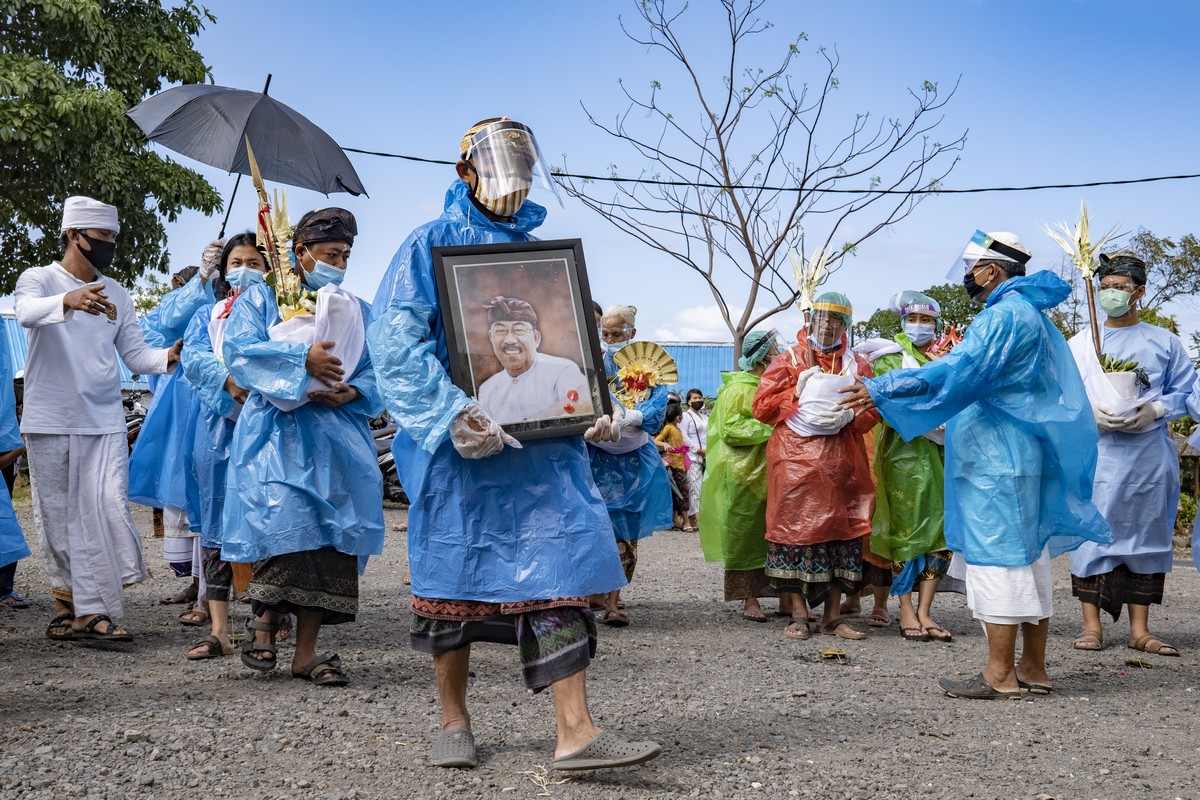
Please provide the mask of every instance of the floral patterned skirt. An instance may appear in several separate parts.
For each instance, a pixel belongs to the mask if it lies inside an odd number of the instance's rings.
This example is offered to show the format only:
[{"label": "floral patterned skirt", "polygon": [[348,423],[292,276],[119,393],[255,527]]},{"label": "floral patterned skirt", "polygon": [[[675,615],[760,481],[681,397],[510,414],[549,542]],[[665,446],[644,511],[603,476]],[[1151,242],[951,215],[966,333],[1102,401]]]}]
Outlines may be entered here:
[{"label": "floral patterned skirt", "polygon": [[863,538],[803,545],[788,545],[768,541],[766,576],[771,579],[771,587],[779,592],[788,592],[802,595],[810,608],[824,603],[831,589],[837,589],[844,595],[855,592],[861,584],[863,567]]}]

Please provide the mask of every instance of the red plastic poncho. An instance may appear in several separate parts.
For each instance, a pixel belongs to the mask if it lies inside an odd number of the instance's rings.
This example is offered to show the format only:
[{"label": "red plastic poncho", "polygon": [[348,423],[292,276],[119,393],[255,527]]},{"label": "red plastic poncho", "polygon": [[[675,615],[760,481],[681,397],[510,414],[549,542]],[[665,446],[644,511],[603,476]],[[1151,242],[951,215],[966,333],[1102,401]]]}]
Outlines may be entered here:
[{"label": "red plastic poncho", "polygon": [[[871,535],[874,504],[874,485],[863,438],[881,419],[875,410],[856,413],[855,420],[833,435],[801,436],[785,422],[800,407],[795,387],[800,373],[817,363],[826,374],[840,371],[847,341],[830,353],[809,352],[807,331],[801,329],[798,344],[777,358],[764,374],[754,400],[753,412],[758,421],[776,426],[767,446],[767,540],[778,544],[799,545],[848,540]],[[855,354],[853,368],[861,378],[874,376],[867,361]]]}]

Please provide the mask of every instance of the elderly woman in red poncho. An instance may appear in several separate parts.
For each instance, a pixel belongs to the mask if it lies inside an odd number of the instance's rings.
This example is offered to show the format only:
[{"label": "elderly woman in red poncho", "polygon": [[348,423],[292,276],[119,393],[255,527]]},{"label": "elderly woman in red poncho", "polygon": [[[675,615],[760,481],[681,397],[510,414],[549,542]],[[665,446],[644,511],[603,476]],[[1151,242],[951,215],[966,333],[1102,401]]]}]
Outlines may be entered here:
[{"label": "elderly woman in red poncho", "polygon": [[782,597],[790,594],[805,602],[793,602],[793,621],[783,635],[794,640],[810,638],[806,608],[825,604],[819,631],[847,639],[866,638],[837,615],[842,595],[854,592],[862,577],[863,544],[872,531],[874,488],[863,437],[881,420],[876,411],[858,412],[838,406],[839,390],[873,374],[867,361],[850,350],[847,334],[853,310],[846,296],[829,291],[816,299],[808,326],[799,332],[798,343],[776,359],[763,375],[752,406],[757,420],[775,427],[766,451],[768,490],[766,575]]}]

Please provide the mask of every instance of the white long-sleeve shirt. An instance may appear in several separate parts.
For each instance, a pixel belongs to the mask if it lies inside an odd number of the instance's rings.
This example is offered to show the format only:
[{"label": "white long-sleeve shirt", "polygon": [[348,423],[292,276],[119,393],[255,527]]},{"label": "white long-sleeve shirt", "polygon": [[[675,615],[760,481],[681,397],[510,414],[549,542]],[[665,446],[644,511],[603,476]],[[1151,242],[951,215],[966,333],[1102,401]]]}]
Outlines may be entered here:
[{"label": "white long-sleeve shirt", "polygon": [[696,455],[702,450],[707,450],[707,417],[687,407],[679,424],[679,428],[683,435],[685,443],[688,447],[691,454]]},{"label": "white long-sleeve shirt", "polygon": [[132,302],[126,290],[110,278],[102,276],[89,283],[103,282],[107,298],[116,308],[116,320],[111,320],[104,314],[95,315],[63,309],[64,294],[89,284],[76,278],[58,262],[24,270],[17,282],[15,293],[15,317],[26,330],[28,345],[22,425],[22,433],[76,434],[94,435],[124,432],[126,428],[120,393],[117,352],[134,373],[155,374],[168,372],[168,350],[149,348],[138,324]]}]

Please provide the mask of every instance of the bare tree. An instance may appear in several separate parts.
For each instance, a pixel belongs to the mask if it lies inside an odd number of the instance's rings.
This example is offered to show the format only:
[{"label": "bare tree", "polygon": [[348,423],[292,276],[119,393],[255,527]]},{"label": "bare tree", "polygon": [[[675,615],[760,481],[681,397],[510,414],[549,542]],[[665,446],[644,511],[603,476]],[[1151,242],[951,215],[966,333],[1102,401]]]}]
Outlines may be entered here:
[{"label": "bare tree", "polygon": [[[942,145],[930,137],[942,119],[939,112],[954,92],[941,95],[936,84],[927,81],[910,95],[915,103],[907,117],[878,119],[864,111],[835,125],[826,106],[838,86],[836,49],[816,48],[814,59],[820,68],[812,80],[795,81],[789,73],[808,37],[802,33],[790,43],[775,69],[745,67],[746,54],[756,52],[753,40],[772,26],[758,17],[765,0],[721,0],[727,26],[723,53],[707,49],[697,60],[676,33],[687,7],[665,0],[637,0],[640,34],[621,24],[627,37],[653,51],[665,53],[686,84],[685,110],[668,108],[662,82],[651,81],[648,96],[637,97],[621,84],[630,106],[610,124],[602,123],[584,106],[593,125],[631,147],[645,163],[636,181],[616,181],[611,196],[600,196],[600,182],[562,176],[565,189],[626,234],[672,257],[706,281],[739,350],[745,333],[799,299],[788,252],[797,251],[802,259],[823,251],[831,274],[860,243],[910,214],[925,192],[934,190],[955,164],[965,133]],[[709,61],[721,65],[721,81],[709,83],[701,74]],[[746,295],[734,297],[749,281]]]}]

